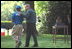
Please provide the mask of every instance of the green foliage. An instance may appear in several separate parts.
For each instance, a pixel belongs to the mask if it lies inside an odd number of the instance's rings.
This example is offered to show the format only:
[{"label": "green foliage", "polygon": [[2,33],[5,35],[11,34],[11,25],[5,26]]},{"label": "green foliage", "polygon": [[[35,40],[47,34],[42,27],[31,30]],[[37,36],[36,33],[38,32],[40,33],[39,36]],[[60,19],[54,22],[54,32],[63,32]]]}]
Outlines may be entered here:
[{"label": "green foliage", "polygon": [[[43,32],[52,33],[52,26],[55,24],[56,20],[57,17],[61,17],[63,22],[66,24],[68,24],[68,18],[67,20],[68,16],[70,20],[71,17],[71,1],[35,1],[35,8],[38,18],[39,16],[41,21],[39,25],[39,23],[37,24],[39,32],[45,33]],[[40,27],[40,28],[39,29],[39,27]],[[69,28],[69,30],[70,30],[70,29]]]},{"label": "green foliage", "polygon": [[37,23],[37,28],[40,33],[43,33],[47,31],[47,30],[46,26],[47,28],[46,23],[46,14],[45,16],[47,9],[48,11],[48,4],[49,6],[48,1],[36,1],[34,2],[35,6],[35,10],[37,15],[37,18],[38,16],[41,22]]},{"label": "green foliage", "polygon": [[[23,1],[16,2],[18,1],[1,1],[1,21],[6,21],[11,20],[11,15],[15,10],[15,6],[17,5],[21,5],[23,8],[22,2]],[[23,10],[25,9],[21,9]]]},{"label": "green foliage", "polygon": [[48,1],[36,1],[34,2],[35,6],[35,10],[37,14],[37,16],[42,16],[43,13],[47,13],[44,11],[48,10],[46,9],[48,5]]},{"label": "green foliage", "polygon": [[[36,26],[38,31],[44,33],[51,33],[52,29],[52,27],[55,23],[57,17],[61,17],[63,21],[63,22],[68,24],[68,19],[67,21],[68,17],[69,17],[69,20],[72,20],[70,19],[71,17],[71,1],[34,1],[34,5],[31,6],[33,7],[34,6],[36,13],[37,18],[40,17],[39,19],[42,21],[40,22],[35,23],[38,25]],[[22,11],[24,11],[24,7],[23,3],[27,2],[25,1],[1,1],[1,21],[6,21],[11,20],[11,15],[15,10],[15,6],[18,5],[22,6]],[[70,15],[68,16],[66,15]],[[29,1],[29,3],[30,3],[30,2]],[[70,30],[70,29],[69,28],[69,30]]]},{"label": "green foliage", "polygon": [[48,2],[50,6],[49,7],[48,9],[49,13],[47,13],[47,17],[46,18],[48,19],[46,19],[48,23],[47,22],[48,28],[48,32],[52,33],[50,32],[52,32],[52,27],[55,23],[57,17],[61,17],[61,18],[63,22],[64,23],[68,25],[68,21],[67,16],[68,14],[70,19],[71,13],[71,1],[50,1]]}]

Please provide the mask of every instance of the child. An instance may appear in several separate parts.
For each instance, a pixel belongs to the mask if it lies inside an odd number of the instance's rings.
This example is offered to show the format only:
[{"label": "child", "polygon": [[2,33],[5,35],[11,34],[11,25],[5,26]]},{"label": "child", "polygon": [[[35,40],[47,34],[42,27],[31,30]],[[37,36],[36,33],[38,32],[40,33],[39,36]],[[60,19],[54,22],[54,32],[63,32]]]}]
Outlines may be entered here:
[{"label": "child", "polygon": [[22,12],[21,14],[21,7],[20,6],[16,6],[16,10],[18,10],[12,14],[12,22],[14,25],[12,29],[13,29],[12,34],[13,39],[16,41],[16,48],[20,48],[19,47],[21,44],[21,40],[20,40],[22,33],[23,28],[22,24],[23,20],[23,16],[21,16]]}]

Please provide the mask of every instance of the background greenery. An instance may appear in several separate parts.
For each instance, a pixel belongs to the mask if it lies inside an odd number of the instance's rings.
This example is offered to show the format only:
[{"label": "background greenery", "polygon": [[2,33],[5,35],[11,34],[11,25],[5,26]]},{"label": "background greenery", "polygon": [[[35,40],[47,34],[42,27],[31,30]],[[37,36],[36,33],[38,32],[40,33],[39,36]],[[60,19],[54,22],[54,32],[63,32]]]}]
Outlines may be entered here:
[{"label": "background greenery", "polygon": [[[69,44],[64,43],[64,40],[61,39],[57,40],[56,46],[53,42],[52,39],[52,34],[48,34],[51,33],[52,33],[52,27],[55,23],[55,21],[57,17],[61,17],[63,22],[67,25],[69,26],[69,33],[71,33],[71,1],[1,1],[1,27],[4,27],[8,29],[11,29],[13,25],[11,21],[11,16],[14,11],[16,11],[15,6],[18,5],[22,6],[22,11],[25,11],[24,6],[23,4],[27,4],[26,3],[30,4],[32,8],[36,11],[37,21],[36,25],[37,29],[37,30],[39,33],[38,39],[39,47],[37,48],[71,48],[71,41],[70,39]],[[6,36],[8,37],[1,36],[1,48],[14,48],[15,44],[14,45],[14,40],[12,40],[11,36]],[[25,45],[24,41],[25,43],[25,36],[26,35],[22,36],[22,41]],[[26,21],[23,22],[23,27],[26,28]],[[30,49],[33,44],[33,41],[31,38]],[[61,35],[59,36],[58,34],[58,37],[62,37],[65,35]],[[23,48],[23,44],[22,43],[21,48]],[[69,21],[68,19],[69,17]]]},{"label": "background greenery", "polygon": [[[11,15],[15,11],[15,6],[18,5],[22,6],[22,11],[24,11],[24,5],[22,5],[27,3],[31,4],[31,7],[36,11],[36,15],[37,15],[37,23],[36,23],[37,25],[36,25],[37,29],[40,33],[52,33],[52,27],[55,24],[55,21],[57,17],[61,17],[63,22],[69,26],[69,34],[71,31],[70,31],[71,30],[70,27],[72,26],[70,24],[72,23],[70,21],[71,21],[71,1],[1,1],[1,21],[2,23],[7,21],[7,22],[11,22]],[[68,18],[69,18],[69,21],[68,21]],[[38,21],[40,21],[39,23]],[[70,23],[69,23],[70,22]]]}]

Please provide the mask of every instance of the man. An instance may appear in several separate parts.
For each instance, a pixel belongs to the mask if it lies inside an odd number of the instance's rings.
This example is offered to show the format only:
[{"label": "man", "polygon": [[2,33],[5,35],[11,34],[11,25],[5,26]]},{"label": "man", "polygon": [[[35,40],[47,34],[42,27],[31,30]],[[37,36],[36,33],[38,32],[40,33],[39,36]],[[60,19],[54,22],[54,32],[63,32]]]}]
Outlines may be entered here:
[{"label": "man", "polygon": [[56,25],[64,26],[66,24],[63,23],[61,18],[59,17],[57,17],[56,22],[55,26]]},{"label": "man", "polygon": [[36,14],[34,10],[32,10],[29,4],[25,4],[25,8],[26,12],[25,14],[27,27],[26,38],[25,47],[28,47],[29,45],[30,39],[32,35],[34,42],[34,43],[33,47],[37,47],[38,45],[37,41],[37,37],[36,24]]},{"label": "man", "polygon": [[23,16],[19,15],[21,14],[21,7],[20,6],[16,6],[16,13],[15,11],[12,15],[12,22],[14,25],[12,29],[13,29],[12,34],[13,39],[16,41],[16,48],[20,48],[19,47],[21,44],[21,40],[20,40],[22,33],[23,28],[22,24],[23,20]]}]

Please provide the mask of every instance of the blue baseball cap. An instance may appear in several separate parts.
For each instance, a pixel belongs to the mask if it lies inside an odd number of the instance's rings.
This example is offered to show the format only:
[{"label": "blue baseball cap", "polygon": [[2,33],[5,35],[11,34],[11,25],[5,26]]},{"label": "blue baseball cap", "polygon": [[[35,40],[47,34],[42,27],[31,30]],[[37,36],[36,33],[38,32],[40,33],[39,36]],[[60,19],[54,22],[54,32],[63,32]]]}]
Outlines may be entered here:
[{"label": "blue baseball cap", "polygon": [[21,6],[17,5],[16,8],[17,9],[21,9]]}]

